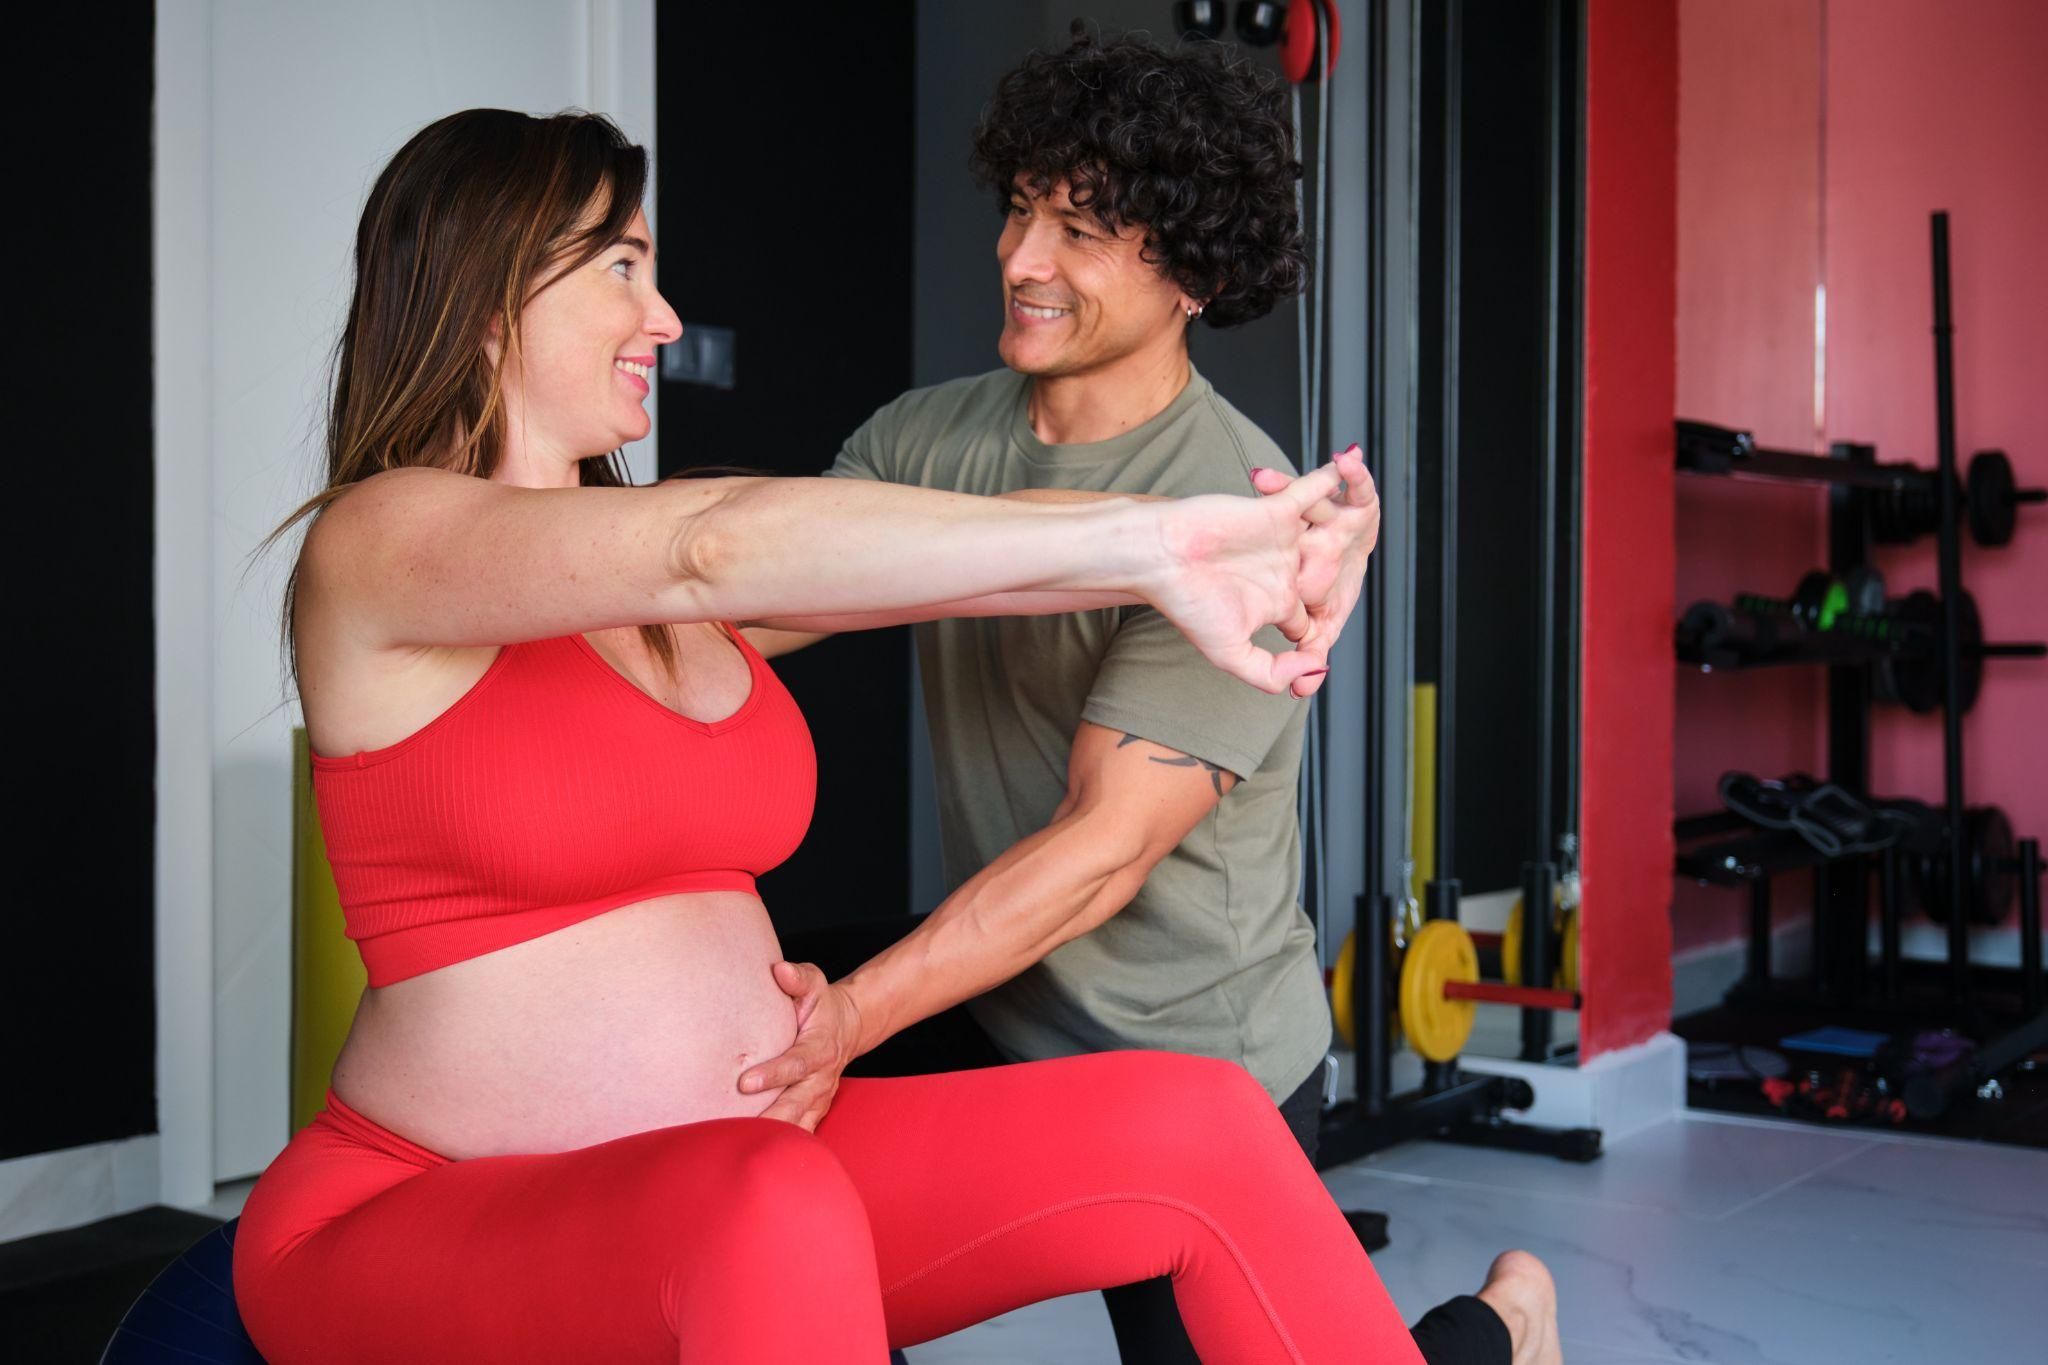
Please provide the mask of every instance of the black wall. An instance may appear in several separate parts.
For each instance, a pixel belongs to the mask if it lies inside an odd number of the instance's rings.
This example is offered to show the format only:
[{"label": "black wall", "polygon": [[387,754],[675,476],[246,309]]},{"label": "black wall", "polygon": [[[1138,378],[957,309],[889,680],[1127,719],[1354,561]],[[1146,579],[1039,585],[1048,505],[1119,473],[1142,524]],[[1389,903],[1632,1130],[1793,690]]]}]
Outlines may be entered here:
[{"label": "black wall", "polygon": [[[784,476],[811,476],[830,464],[845,437],[877,408],[911,386],[915,15],[912,0],[880,0],[862,5],[810,6],[779,27],[749,5],[657,7],[657,217],[661,288],[684,321],[737,329],[737,384],[728,391],[665,381],[659,403],[662,473],[709,465],[742,465]],[[804,845],[788,863],[762,880],[763,895],[783,931],[902,913],[908,904],[910,644],[900,629],[839,636],[773,664],[805,710],[820,756],[818,809]]]},{"label": "black wall", "polygon": [[10,597],[15,614],[11,677],[8,939],[0,990],[0,1159],[156,1131],[153,867],[155,716],[152,594],[151,173],[154,12],[147,8],[79,34],[68,21],[23,19],[31,30],[8,45],[17,107],[44,113],[12,138],[15,362],[10,363]]}]

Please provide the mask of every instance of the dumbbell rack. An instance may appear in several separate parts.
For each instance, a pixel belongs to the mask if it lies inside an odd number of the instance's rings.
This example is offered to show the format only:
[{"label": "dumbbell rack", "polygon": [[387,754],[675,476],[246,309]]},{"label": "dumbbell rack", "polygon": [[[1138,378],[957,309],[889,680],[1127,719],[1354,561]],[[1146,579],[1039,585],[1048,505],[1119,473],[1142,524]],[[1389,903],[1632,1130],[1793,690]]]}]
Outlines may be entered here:
[{"label": "dumbbell rack", "polygon": [[[1959,545],[1963,508],[1955,451],[1947,217],[1937,212],[1932,224],[1939,449],[1936,468],[1877,463],[1872,446],[1837,442],[1826,457],[1756,449],[1746,434],[1681,421],[1677,452],[1680,472],[1826,485],[1829,491],[1829,570],[1839,577],[1869,562],[1878,522],[1896,542],[1900,506],[1932,513],[1937,542],[1940,625],[1935,642],[1943,724],[1949,1020],[1981,1038],[1995,1027],[1973,985],[1967,890],[1972,849],[1966,834],[1961,720],[1970,692],[1964,685],[1965,664],[1987,657],[2040,655],[2041,645],[1966,645]],[[1679,819],[1676,872],[1702,881],[1748,887],[1751,899],[1745,975],[1728,1000],[1845,1006],[1889,1016],[1907,1011],[1900,980],[1903,861],[1896,846],[1876,857],[1880,896],[1882,976],[1875,1002],[1868,991],[1868,897],[1874,854],[1823,855],[1793,834],[1759,830],[1728,812]],[[1828,781],[1852,793],[1867,795],[1873,665],[1893,649],[1885,641],[1821,638],[1756,663],[1811,663],[1828,667]],[[1987,1055],[2048,1043],[2048,1013],[2043,1006],[2039,841],[2029,837],[2016,845],[2021,943],[2019,1024],[1985,1049]],[[1770,879],[1774,873],[1810,867],[1815,877],[1812,977],[1804,990],[1772,977]],[[2002,492],[2006,534],[2012,507],[2042,498],[2038,490],[2010,490]],[[1687,658],[1704,669],[1744,665],[1731,657]],[[1722,834],[1736,836],[1701,846],[1696,841]]]}]

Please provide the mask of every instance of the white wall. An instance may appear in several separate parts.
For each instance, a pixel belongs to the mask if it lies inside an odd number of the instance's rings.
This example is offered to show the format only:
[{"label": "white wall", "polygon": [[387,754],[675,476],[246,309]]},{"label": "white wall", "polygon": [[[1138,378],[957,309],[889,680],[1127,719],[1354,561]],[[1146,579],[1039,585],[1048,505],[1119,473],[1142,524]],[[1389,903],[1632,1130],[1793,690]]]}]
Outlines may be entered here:
[{"label": "white wall", "polygon": [[[543,113],[574,106],[611,114],[634,141],[653,146],[653,0],[359,0],[353,4],[164,1],[158,10],[158,278],[160,734],[164,736],[159,884],[162,1149],[165,1199],[190,1204],[210,1196],[212,1182],[258,1172],[286,1141],[290,978],[290,731],[298,718],[282,669],[276,620],[291,548],[251,560],[261,538],[321,483],[320,443],[326,367],[349,293],[352,234],[368,187],[388,157],[424,124],[463,107],[494,106]],[[652,438],[627,452],[638,478],[653,477]]]}]

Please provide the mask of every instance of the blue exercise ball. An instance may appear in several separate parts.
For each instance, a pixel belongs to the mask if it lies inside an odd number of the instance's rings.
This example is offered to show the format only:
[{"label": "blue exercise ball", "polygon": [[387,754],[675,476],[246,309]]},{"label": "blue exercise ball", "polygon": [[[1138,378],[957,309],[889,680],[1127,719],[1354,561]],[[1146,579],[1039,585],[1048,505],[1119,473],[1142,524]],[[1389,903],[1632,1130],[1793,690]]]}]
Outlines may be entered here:
[{"label": "blue exercise ball", "polygon": [[102,1356],[103,1365],[265,1365],[240,1319],[232,1291],[232,1259],[236,1220],[214,1230],[163,1270],[149,1285],[121,1321]]},{"label": "blue exercise ball", "polygon": [[[100,1365],[266,1365],[242,1324],[232,1291],[232,1256],[237,1220],[231,1220],[189,1249],[152,1281],[122,1320],[101,1358]],[[890,1365],[908,1365],[901,1351],[890,1352]]]}]

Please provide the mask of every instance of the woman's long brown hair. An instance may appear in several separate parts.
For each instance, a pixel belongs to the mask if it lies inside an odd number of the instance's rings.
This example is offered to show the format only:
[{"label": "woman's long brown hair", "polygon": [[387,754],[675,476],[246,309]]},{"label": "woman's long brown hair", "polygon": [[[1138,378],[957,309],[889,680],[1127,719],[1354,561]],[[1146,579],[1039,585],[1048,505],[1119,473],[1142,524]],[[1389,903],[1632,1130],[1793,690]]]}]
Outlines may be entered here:
[{"label": "woman's long brown hair", "polygon": [[[266,547],[370,475],[395,468],[426,465],[489,479],[504,455],[506,429],[501,374],[519,356],[521,311],[539,284],[585,265],[622,236],[640,204],[646,182],[647,154],[602,115],[571,111],[543,118],[497,109],[471,109],[447,116],[415,134],[385,167],[368,196],[356,238],[354,291],[335,357],[326,436],[327,485],[269,535]],[[583,486],[628,486],[620,450],[581,460],[578,479]],[[674,667],[675,645],[666,625],[644,625],[640,633],[665,668]],[[283,629],[294,675],[296,563],[284,590]],[[505,342],[495,367],[483,347],[494,319]],[[604,210],[596,222],[584,222],[596,205]]]}]

